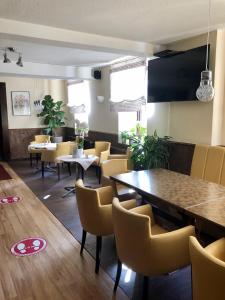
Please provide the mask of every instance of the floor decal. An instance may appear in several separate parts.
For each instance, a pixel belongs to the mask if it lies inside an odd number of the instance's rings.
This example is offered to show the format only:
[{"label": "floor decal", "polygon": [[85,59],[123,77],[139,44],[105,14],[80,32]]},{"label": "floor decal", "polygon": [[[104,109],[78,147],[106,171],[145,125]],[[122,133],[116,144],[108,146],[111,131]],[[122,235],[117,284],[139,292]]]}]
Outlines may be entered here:
[{"label": "floor decal", "polygon": [[21,200],[21,197],[17,196],[10,196],[2,197],[1,195],[0,200],[0,204],[10,204],[15,203]]},{"label": "floor decal", "polygon": [[32,237],[31,238],[27,238],[19,241],[12,246],[11,249],[11,253],[16,256],[28,256],[33,255],[40,252],[45,249],[45,248],[47,244],[46,240],[42,239],[43,238]]}]

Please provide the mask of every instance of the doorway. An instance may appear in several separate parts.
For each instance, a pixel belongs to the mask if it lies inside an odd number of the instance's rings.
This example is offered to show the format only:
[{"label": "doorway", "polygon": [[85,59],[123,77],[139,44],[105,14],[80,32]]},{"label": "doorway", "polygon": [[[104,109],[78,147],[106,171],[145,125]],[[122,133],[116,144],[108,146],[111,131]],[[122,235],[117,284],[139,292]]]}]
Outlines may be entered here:
[{"label": "doorway", "polygon": [[8,161],[10,158],[9,136],[8,123],[7,103],[6,92],[6,84],[2,82],[0,82],[0,160]]}]

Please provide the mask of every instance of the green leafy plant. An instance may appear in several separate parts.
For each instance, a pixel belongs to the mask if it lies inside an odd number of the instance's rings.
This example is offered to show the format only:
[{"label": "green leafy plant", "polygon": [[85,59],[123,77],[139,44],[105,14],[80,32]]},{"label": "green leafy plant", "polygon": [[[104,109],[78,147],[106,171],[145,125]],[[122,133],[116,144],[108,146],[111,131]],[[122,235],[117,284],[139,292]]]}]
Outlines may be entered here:
[{"label": "green leafy plant", "polygon": [[168,142],[168,140],[171,138],[166,136],[162,138],[158,136],[156,131],[154,131],[154,134],[150,136],[145,136],[143,141],[137,138],[135,139],[133,144],[131,145],[132,151],[131,159],[133,163],[135,171],[136,170],[156,168],[165,168],[167,165],[169,157]]},{"label": "green leafy plant", "polygon": [[127,144],[126,143],[128,139],[129,141],[130,135],[128,131],[121,131],[120,134],[121,140],[123,144]]},{"label": "green leafy plant", "polygon": [[84,137],[83,136],[79,136],[77,140],[77,148],[79,149],[83,149],[84,147]]},{"label": "green leafy plant", "polygon": [[44,124],[48,126],[47,130],[46,128],[46,133],[51,135],[55,135],[55,129],[65,125],[64,118],[65,113],[62,110],[63,102],[61,101],[54,102],[53,97],[52,99],[51,95],[46,95],[44,98],[43,102],[42,100],[43,111],[37,116],[39,117],[43,117],[44,119]]}]

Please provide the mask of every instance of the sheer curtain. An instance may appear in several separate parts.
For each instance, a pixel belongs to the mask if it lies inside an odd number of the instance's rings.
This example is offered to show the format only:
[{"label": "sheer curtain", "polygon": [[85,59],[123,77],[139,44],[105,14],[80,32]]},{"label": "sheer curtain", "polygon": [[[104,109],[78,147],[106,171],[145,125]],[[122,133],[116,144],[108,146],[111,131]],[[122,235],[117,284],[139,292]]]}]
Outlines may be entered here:
[{"label": "sheer curtain", "polygon": [[145,60],[138,58],[112,66],[111,71],[110,77],[111,83],[111,93],[110,110],[119,112],[122,111],[137,111],[141,110],[142,105],[146,104],[147,84],[147,78],[146,65]]}]

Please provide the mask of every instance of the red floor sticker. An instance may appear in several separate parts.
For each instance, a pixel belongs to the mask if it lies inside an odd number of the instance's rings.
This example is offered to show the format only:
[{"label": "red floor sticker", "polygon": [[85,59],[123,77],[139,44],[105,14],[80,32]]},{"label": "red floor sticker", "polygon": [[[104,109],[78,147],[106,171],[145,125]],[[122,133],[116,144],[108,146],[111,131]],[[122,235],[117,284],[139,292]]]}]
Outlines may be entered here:
[{"label": "red floor sticker", "polygon": [[45,249],[45,248],[47,244],[46,240],[45,240],[41,238],[26,238],[28,239],[24,239],[14,244],[11,248],[11,253],[16,256],[28,256],[33,255],[40,252]]},{"label": "red floor sticker", "polygon": [[18,196],[8,196],[4,197],[0,197],[0,204],[10,204],[15,203],[21,200],[22,199]]}]

